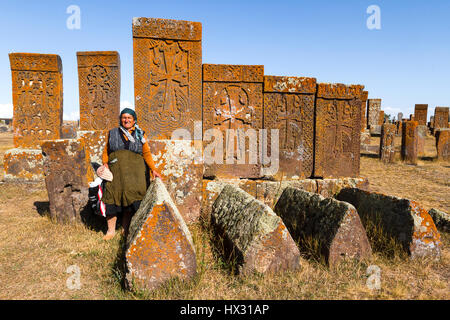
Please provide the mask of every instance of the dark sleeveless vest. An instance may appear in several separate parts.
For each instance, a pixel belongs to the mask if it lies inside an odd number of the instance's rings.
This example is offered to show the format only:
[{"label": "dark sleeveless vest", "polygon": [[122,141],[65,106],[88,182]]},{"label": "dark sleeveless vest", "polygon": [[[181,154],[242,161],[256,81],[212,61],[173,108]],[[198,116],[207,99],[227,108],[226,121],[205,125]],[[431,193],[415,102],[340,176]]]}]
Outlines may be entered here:
[{"label": "dark sleeveless vest", "polygon": [[138,154],[142,155],[143,146],[142,141],[136,138],[136,131],[134,131],[132,135],[135,139],[134,143],[130,141],[125,139],[124,135],[119,128],[115,128],[109,131],[108,154],[120,150],[128,150]]}]

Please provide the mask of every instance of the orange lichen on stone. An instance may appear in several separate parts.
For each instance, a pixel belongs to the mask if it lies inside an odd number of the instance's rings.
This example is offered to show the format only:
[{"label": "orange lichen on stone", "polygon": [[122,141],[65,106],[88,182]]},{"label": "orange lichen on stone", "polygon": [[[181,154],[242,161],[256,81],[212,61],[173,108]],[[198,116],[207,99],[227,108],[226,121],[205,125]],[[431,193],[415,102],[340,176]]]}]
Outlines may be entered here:
[{"label": "orange lichen on stone", "polygon": [[78,131],[77,135],[77,139],[83,142],[85,148],[86,154],[86,158],[87,178],[88,182],[92,182],[96,177],[93,166],[92,167],[92,162],[102,165],[102,154],[104,149],[106,145],[107,131],[105,130],[92,130],[90,131]]},{"label": "orange lichen on stone", "polygon": [[417,164],[418,152],[418,131],[419,121],[407,121],[403,123],[402,137],[401,154],[402,160],[409,164]]},{"label": "orange lichen on stone", "polygon": [[63,120],[63,98],[62,65],[60,57],[53,54],[9,53],[12,76],[12,83],[14,114],[13,120],[14,136],[13,138],[15,147],[38,148],[43,140],[52,139],[59,139],[61,136],[61,128]]},{"label": "orange lichen on stone", "polygon": [[142,202],[139,209],[134,215],[131,222],[125,250],[126,269],[126,284],[130,287],[136,287],[140,289],[153,290],[169,279],[178,277],[184,279],[192,278],[196,273],[196,261],[195,250],[191,235],[181,215],[171,199],[162,181],[158,178],[152,181]]},{"label": "orange lichen on stone", "polygon": [[79,87],[80,115],[80,130],[109,130],[117,126],[120,109],[120,83],[121,79],[120,70],[120,57],[118,51],[89,51],[87,52],[77,52]]},{"label": "orange lichen on stone", "polygon": [[436,140],[437,158],[439,160],[446,161],[450,161],[450,130],[448,129],[437,129],[435,133]]},{"label": "orange lichen on stone", "polygon": [[419,122],[419,125],[423,125],[426,126],[427,124],[427,116],[428,104],[416,104],[415,107],[414,116],[414,120]]},{"label": "orange lichen on stone", "polygon": [[4,180],[9,180],[39,181],[44,179],[43,158],[41,150],[25,149],[18,148],[12,149],[6,151],[4,155],[3,165],[4,167],[5,173]]}]

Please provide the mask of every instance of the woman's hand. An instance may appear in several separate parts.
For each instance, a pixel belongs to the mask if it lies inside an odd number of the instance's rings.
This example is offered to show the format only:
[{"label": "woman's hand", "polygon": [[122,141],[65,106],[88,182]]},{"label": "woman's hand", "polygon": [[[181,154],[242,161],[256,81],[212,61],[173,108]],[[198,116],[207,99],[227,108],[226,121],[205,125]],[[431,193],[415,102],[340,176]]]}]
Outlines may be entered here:
[{"label": "woman's hand", "polygon": [[153,170],[152,170],[153,177],[156,179],[158,176],[162,181],[162,177],[157,171]]}]

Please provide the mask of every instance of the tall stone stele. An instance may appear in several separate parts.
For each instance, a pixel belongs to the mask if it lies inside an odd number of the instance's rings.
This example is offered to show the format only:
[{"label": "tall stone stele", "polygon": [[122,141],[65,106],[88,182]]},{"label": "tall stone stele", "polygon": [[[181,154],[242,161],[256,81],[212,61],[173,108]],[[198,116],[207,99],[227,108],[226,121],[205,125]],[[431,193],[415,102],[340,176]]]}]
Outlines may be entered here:
[{"label": "tall stone stele", "polygon": [[313,170],[314,144],[314,112],[316,85],[316,78],[296,77],[264,76],[264,117],[263,126],[267,131],[268,138],[267,143],[262,145],[267,146],[268,154],[271,154],[271,145],[272,141],[271,130],[275,129],[278,130],[279,144],[279,159],[278,172],[271,174],[278,180],[308,178],[312,176]]},{"label": "tall stone stele", "polygon": [[435,130],[441,128],[448,128],[449,126],[449,121],[448,123],[449,115],[449,107],[436,107],[435,109],[435,113],[433,121],[433,129]]},{"label": "tall stone stele", "polygon": [[368,99],[367,108],[367,126],[369,127],[378,125],[379,113],[381,109],[381,99]]},{"label": "tall stone stele", "polygon": [[258,178],[263,176],[261,162],[258,158],[258,146],[260,146],[259,132],[263,127],[263,83],[264,67],[260,65],[237,65],[203,64],[203,135],[205,166],[204,176],[226,178]]},{"label": "tall stone stele", "polygon": [[80,122],[79,129],[83,131],[90,130],[109,130],[117,126],[120,109],[120,60],[119,53],[115,51],[90,51],[86,52],[77,52],[79,87],[80,117]]},{"label": "tall stone stele", "polygon": [[436,138],[437,159],[439,160],[446,161],[450,161],[450,129],[446,128],[447,129],[438,129],[435,134]]},{"label": "tall stone stele", "polygon": [[415,107],[414,115],[414,119],[416,122],[417,120],[419,124],[417,125],[421,125],[426,126],[427,124],[427,116],[428,104],[416,104]]},{"label": "tall stone stele", "polygon": [[15,147],[34,149],[38,149],[42,140],[56,139],[60,138],[63,119],[63,96],[62,63],[60,57],[54,54],[18,53],[9,54],[12,76],[13,104],[14,108],[13,113],[14,143]]},{"label": "tall stone stele", "polygon": [[314,177],[328,178],[347,177],[358,177],[360,168],[360,143],[361,109],[361,96],[364,86],[360,85],[352,85],[319,83],[317,87],[316,101],[315,140]]},{"label": "tall stone stele", "polygon": [[145,130],[149,139],[170,139],[174,130],[183,128],[188,130],[193,137],[195,121],[202,121],[202,50],[201,46],[202,34],[202,25],[198,22],[165,19],[145,18],[133,18],[132,32],[133,38],[135,104],[140,126]]},{"label": "tall stone stele", "polygon": [[395,159],[395,148],[394,141],[396,134],[396,124],[384,123],[381,128],[380,147],[380,160],[386,163],[393,163]]},{"label": "tall stone stele", "polygon": [[417,164],[418,154],[418,141],[419,137],[418,128],[418,121],[404,121],[403,124],[402,136],[401,153],[401,157],[403,161],[408,164]]}]

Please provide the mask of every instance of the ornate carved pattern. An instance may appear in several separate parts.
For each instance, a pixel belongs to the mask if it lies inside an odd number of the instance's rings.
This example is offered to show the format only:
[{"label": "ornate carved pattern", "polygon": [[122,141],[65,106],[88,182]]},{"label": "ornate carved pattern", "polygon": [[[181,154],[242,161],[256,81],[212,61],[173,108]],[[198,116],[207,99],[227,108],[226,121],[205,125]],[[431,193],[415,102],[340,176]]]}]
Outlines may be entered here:
[{"label": "ornate carved pattern", "polygon": [[374,126],[378,125],[379,116],[381,108],[381,99],[369,99],[368,102],[367,109],[367,125],[370,126]]},{"label": "ornate carved pattern", "polygon": [[118,52],[77,52],[78,63],[80,104],[80,130],[107,130],[111,129],[117,125],[120,108],[120,62]]},{"label": "ornate carved pattern", "polygon": [[[153,20],[147,25],[148,19],[141,18],[135,21],[134,29],[134,58],[136,111],[140,119],[140,125],[144,128],[151,139],[170,139],[172,132],[177,129],[182,128],[190,130],[193,136],[193,121],[201,121],[202,116],[201,107],[201,41],[191,41],[160,39],[155,39],[144,29],[145,25],[153,30],[156,24],[160,24],[161,30],[157,33],[163,35],[166,27],[172,39],[177,30],[184,33],[185,22],[180,22],[179,28],[173,25],[177,21],[159,19]],[[193,23],[192,26],[201,28],[200,24]]]},{"label": "ornate carved pattern", "polygon": [[434,123],[433,127],[435,128],[433,129],[444,128],[448,128],[449,118],[449,108],[447,107],[436,107],[435,110]]},{"label": "ornate carved pattern", "polygon": [[[39,147],[42,140],[55,139],[60,139],[62,120],[62,78],[61,73],[46,71],[13,70],[12,73],[14,116],[13,122],[14,130],[14,142],[16,147],[27,147],[32,148]],[[13,69],[20,65],[28,67],[32,65],[34,70],[45,69],[45,66],[39,66],[39,57],[35,55],[31,56],[32,62],[21,61],[29,57],[25,54],[19,54],[19,56],[10,55]],[[43,61],[55,60],[54,54],[49,57],[43,55]]]},{"label": "ornate carved pattern", "polygon": [[426,104],[417,104],[415,105],[414,120],[419,122],[419,125],[426,125],[427,123],[427,115],[428,105]]}]

